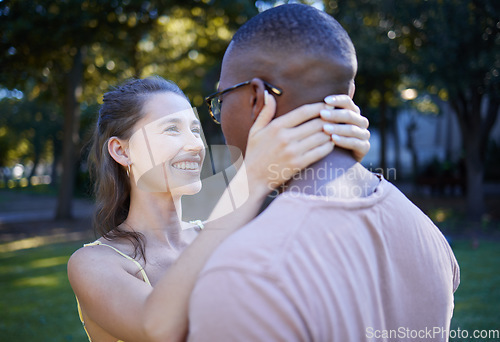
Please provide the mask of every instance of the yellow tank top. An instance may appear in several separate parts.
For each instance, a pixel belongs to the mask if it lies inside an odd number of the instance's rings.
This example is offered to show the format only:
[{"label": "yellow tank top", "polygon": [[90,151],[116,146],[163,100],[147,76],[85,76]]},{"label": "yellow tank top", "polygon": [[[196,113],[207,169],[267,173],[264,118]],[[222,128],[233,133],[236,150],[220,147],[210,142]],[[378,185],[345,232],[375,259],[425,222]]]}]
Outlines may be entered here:
[{"label": "yellow tank top", "polygon": [[[136,264],[139,269],[144,281],[145,282],[150,285],[152,285],[151,284],[148,277],[147,276],[145,271],[138,261],[137,261],[114,247],[103,243],[99,241],[95,241],[95,242],[87,244],[84,244],[84,247],[91,246],[101,245],[106,246],[114,250],[121,255],[127,259],[130,260]],[[84,329],[90,342],[92,342],[91,338],[85,326],[85,322],[84,322],[82,313],[78,298],[76,298],[77,303],[78,313]],[[116,342],[124,342],[120,340],[119,340]]]}]

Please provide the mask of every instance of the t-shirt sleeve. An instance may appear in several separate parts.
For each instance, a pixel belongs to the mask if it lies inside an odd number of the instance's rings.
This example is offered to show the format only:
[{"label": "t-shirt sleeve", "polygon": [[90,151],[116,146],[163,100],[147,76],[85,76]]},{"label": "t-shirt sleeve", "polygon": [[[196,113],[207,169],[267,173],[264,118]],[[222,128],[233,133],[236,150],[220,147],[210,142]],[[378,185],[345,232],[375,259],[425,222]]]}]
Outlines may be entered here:
[{"label": "t-shirt sleeve", "polygon": [[460,268],[458,263],[454,255],[453,256],[453,252],[451,252],[452,254],[451,253],[453,268],[453,292],[454,292],[458,289],[460,282]]},{"label": "t-shirt sleeve", "polygon": [[282,290],[276,280],[264,275],[251,273],[247,271],[228,269],[210,270],[201,276],[196,285],[191,296],[189,312],[189,342],[212,341],[309,341],[307,330],[298,312]]},{"label": "t-shirt sleeve", "polygon": [[444,236],[442,236],[442,239],[450,259],[451,269],[452,267],[453,281],[453,293],[454,291],[455,293],[459,286],[460,282],[460,268],[452,249],[448,242]]}]

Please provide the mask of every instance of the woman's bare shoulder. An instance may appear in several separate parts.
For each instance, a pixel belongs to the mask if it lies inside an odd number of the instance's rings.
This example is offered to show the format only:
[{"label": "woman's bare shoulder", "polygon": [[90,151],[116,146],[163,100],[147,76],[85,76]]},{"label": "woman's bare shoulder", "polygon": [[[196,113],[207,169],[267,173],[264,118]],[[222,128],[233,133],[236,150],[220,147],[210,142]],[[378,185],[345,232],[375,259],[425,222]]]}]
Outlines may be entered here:
[{"label": "woman's bare shoulder", "polygon": [[81,267],[86,265],[97,261],[101,262],[105,260],[111,253],[110,249],[100,245],[96,244],[86,244],[74,252],[71,256],[68,262],[68,267]]},{"label": "woman's bare shoulder", "polygon": [[123,266],[123,260],[124,258],[110,248],[102,245],[90,245],[80,248],[73,253],[70,258],[67,265],[68,277],[70,282],[73,287],[77,284],[88,285],[95,282],[96,280],[105,279],[112,273],[121,272],[126,272]]}]

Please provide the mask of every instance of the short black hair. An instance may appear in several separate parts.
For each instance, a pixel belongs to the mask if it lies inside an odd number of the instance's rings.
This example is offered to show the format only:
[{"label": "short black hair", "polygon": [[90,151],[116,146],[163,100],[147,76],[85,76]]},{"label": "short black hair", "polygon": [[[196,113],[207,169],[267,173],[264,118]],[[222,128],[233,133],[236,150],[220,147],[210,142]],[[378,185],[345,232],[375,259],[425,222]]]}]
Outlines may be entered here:
[{"label": "short black hair", "polygon": [[334,56],[343,60],[352,61],[355,57],[355,49],[349,36],[339,22],[329,15],[311,6],[300,4],[285,4],[265,11],[254,17],[244,24],[234,35],[232,41],[232,47],[240,50],[251,49],[256,43],[260,47],[266,47],[270,49],[280,49],[285,51],[307,53]]}]

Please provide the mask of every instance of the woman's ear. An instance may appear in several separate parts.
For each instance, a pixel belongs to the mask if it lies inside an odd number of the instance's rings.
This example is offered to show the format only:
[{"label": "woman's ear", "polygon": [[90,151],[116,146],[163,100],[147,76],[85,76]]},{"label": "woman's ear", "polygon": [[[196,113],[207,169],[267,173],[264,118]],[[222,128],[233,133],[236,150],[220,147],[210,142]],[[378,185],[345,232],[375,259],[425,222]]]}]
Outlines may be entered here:
[{"label": "woman's ear", "polygon": [[251,118],[254,123],[258,116],[265,104],[265,90],[266,90],[264,82],[258,78],[253,78],[250,84],[252,91],[252,95],[250,101],[251,101],[252,111]]},{"label": "woman's ear", "polygon": [[131,164],[128,151],[128,142],[114,136],[108,139],[108,151],[112,158],[118,163],[126,167]]}]

